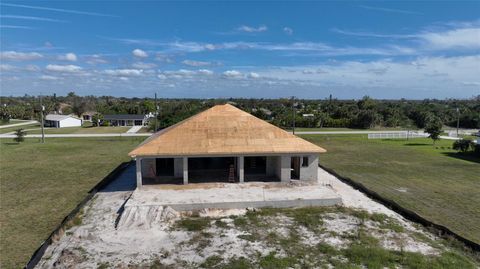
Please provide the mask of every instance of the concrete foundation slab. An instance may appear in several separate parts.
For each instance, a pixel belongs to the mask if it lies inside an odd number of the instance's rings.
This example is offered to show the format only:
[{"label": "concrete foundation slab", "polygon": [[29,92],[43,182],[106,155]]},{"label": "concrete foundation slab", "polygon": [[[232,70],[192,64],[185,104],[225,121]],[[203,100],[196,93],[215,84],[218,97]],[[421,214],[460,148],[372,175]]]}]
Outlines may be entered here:
[{"label": "concrete foundation slab", "polygon": [[266,207],[275,207],[279,208],[290,207],[315,206],[325,206],[342,205],[342,198],[330,187],[321,185],[316,182],[304,182],[286,183],[272,182],[268,183],[258,182],[239,184],[219,183],[209,183],[182,185],[156,185],[146,186],[142,189],[136,189],[124,207],[141,206],[169,206],[176,210],[182,211],[208,208],[229,209],[236,209],[251,207],[257,208]]}]

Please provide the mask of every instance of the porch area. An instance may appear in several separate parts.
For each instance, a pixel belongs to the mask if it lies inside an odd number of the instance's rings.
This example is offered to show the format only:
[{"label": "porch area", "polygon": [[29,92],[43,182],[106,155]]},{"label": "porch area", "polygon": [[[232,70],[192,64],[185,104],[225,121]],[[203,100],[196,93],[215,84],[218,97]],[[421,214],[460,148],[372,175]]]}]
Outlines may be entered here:
[{"label": "porch area", "polygon": [[193,183],[234,183],[257,182],[288,182],[291,180],[317,180],[318,155],[306,154],[301,155],[281,155],[259,156],[191,156],[159,157],[143,158],[137,157],[136,161],[137,181],[137,187],[153,185],[177,185]]},{"label": "porch area", "polygon": [[163,207],[168,206],[178,211],[183,211],[198,210],[207,208],[212,209],[236,209],[253,208],[272,207],[279,208],[313,206],[327,206],[342,205],[342,198],[330,187],[317,181],[295,181],[291,183],[257,182],[247,182],[243,184],[215,183],[209,183],[181,185],[146,185],[140,189],[136,189],[128,201],[125,205],[125,209],[132,207]]}]

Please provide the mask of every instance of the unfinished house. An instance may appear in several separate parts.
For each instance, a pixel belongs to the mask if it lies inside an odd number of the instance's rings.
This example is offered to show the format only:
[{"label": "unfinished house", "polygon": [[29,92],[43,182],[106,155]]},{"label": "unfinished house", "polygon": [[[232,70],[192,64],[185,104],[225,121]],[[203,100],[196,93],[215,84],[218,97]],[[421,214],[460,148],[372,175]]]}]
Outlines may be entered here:
[{"label": "unfinished house", "polygon": [[236,182],[240,183],[250,181],[287,182],[291,180],[317,180],[319,153],[327,152],[323,148],[302,139],[231,105],[218,105],[154,134],[128,154],[136,159],[137,179],[137,187],[153,184],[181,184],[211,182]]}]

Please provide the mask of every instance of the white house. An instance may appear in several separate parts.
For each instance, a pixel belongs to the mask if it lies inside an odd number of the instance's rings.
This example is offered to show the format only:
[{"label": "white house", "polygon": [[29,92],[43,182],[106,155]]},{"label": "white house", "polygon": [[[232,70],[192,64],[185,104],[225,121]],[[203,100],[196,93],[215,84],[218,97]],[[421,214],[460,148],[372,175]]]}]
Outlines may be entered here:
[{"label": "white house", "polygon": [[45,119],[44,124],[45,127],[61,128],[66,127],[78,127],[82,126],[82,120],[78,118],[68,115],[67,115],[48,114]]}]

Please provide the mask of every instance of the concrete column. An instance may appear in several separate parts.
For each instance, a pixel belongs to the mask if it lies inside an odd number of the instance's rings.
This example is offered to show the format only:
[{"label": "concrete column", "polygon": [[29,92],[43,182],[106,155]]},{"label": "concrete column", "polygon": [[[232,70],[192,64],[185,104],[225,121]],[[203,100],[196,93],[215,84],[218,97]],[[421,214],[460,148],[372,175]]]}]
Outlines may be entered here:
[{"label": "concrete column", "polygon": [[178,178],[182,178],[183,176],[183,158],[174,158],[174,177]]},{"label": "concrete column", "polygon": [[238,169],[238,175],[239,181],[240,183],[244,183],[244,156],[239,156],[237,161]]},{"label": "concrete column", "polygon": [[291,179],[291,156],[281,156],[280,165],[280,170],[281,170],[280,174],[280,178],[281,182],[289,182]]},{"label": "concrete column", "polygon": [[188,184],[188,157],[183,157],[183,182],[184,184]]},{"label": "concrete column", "polygon": [[137,157],[136,160],[136,174],[137,188],[141,188],[142,186],[142,171],[141,158]]}]

